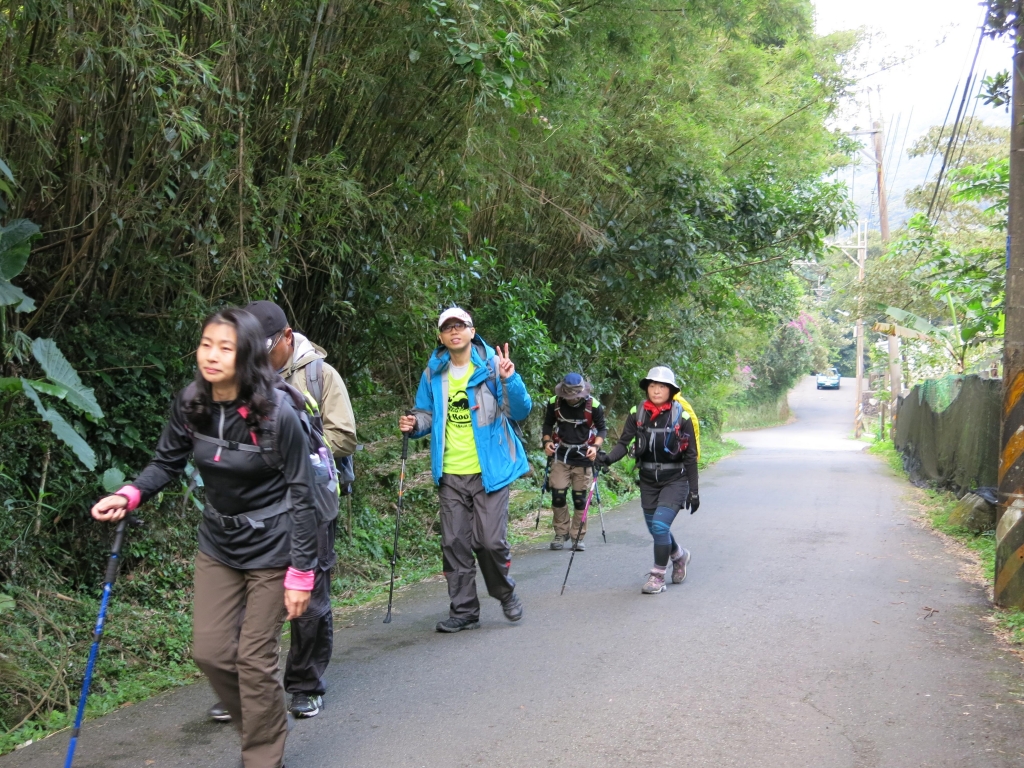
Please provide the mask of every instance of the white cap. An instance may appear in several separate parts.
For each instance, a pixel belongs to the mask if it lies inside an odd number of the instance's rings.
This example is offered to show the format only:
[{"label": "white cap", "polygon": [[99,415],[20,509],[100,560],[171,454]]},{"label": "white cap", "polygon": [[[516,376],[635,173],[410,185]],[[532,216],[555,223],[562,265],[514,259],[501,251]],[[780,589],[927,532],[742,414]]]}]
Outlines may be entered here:
[{"label": "white cap", "polygon": [[446,321],[453,318],[461,320],[471,327],[473,326],[471,317],[466,311],[459,307],[455,306],[447,309],[443,311],[438,320],[438,328],[440,329]]}]

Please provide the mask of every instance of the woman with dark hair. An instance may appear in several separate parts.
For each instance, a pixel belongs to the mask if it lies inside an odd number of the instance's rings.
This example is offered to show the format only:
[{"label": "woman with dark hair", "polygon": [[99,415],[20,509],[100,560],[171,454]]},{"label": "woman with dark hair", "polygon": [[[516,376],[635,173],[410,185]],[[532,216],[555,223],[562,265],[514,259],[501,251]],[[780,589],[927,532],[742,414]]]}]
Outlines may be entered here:
[{"label": "woman with dark hair", "polygon": [[290,400],[276,393],[277,374],[269,367],[265,339],[259,321],[243,310],[232,308],[214,314],[204,322],[197,354],[197,379],[176,396],[153,459],[132,483],[96,503],[91,512],[95,520],[116,522],[183,474],[190,453],[204,481],[206,502],[200,527],[194,579],[193,656],[241,732],[242,763],[247,768],[281,768],[287,728],[283,689],[277,678],[279,636],[283,621],[301,616],[307,608],[317,566],[316,511],[306,435]]},{"label": "woman with dark hair", "polygon": [[673,373],[668,367],[656,366],[639,383],[647,398],[631,410],[616,444],[607,455],[598,458],[607,466],[623,458],[634,441],[632,452],[638,469],[641,501],[645,521],[654,543],[654,564],[641,591],[645,594],[658,594],[666,590],[665,576],[669,560],[673,563],[671,582],[678,585],[685,579],[690,553],[676,542],[671,532],[671,526],[679,511],[685,507],[695,513],[699,506],[698,483],[697,442],[691,417],[676,398],[680,390]]}]

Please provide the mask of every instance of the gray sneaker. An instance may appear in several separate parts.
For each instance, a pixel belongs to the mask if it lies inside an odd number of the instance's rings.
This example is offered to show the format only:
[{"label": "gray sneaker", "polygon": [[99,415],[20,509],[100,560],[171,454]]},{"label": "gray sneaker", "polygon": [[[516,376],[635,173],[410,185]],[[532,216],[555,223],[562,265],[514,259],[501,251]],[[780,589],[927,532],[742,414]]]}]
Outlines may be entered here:
[{"label": "gray sneaker", "polygon": [[647,581],[642,588],[642,594],[657,594],[666,590],[664,574],[653,571],[650,573]]},{"label": "gray sneaker", "polygon": [[563,541],[563,536],[556,534],[550,544],[550,550],[562,550],[564,546]]},{"label": "gray sneaker", "polygon": [[672,559],[672,573],[671,580],[673,584],[680,584],[685,580],[687,573],[687,567],[691,556],[689,551],[685,549],[681,549],[680,557]]},{"label": "gray sneaker", "polygon": [[573,548],[576,551],[585,551],[585,546],[584,542],[581,537],[575,544]]}]

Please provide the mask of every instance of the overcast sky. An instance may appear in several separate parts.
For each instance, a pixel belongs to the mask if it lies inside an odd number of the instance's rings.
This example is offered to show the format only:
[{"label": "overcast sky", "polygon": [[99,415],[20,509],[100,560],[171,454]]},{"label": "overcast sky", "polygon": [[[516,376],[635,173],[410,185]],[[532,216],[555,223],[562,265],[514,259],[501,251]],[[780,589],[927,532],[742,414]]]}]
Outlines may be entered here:
[{"label": "overcast sky", "polygon": [[[908,159],[904,151],[932,125],[942,125],[955,92],[951,124],[960,100],[962,88],[978,43],[978,30],[983,18],[983,8],[970,0],[815,0],[817,32],[823,35],[839,30],[864,29],[869,37],[860,49],[859,62],[863,76],[858,84],[856,102],[849,104],[836,124],[844,130],[870,127],[872,120],[882,118],[887,137],[886,165],[891,227],[896,228],[908,215],[903,204],[904,191],[923,182],[929,173],[929,158]],[[877,203],[873,192],[875,167],[865,158],[859,169],[839,174],[851,187],[862,217],[869,217],[871,229],[878,229]],[[1008,40],[983,39],[975,73],[992,75],[1009,67],[1013,47]],[[1009,125],[1009,117],[1002,108],[994,109],[978,103],[975,116],[993,124]],[[882,72],[876,71],[900,59],[908,59]],[[934,175],[942,158],[936,158],[930,170]],[[872,156],[870,137],[864,137]]]}]

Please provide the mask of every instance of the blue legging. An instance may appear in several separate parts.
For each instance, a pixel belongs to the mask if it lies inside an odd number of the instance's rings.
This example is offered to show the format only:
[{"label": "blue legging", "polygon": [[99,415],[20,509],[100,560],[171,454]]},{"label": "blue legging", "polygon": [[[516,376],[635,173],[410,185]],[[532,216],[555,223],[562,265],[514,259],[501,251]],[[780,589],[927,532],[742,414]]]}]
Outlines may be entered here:
[{"label": "blue legging", "polygon": [[655,565],[662,568],[667,567],[671,553],[679,548],[671,533],[671,526],[679,511],[664,506],[660,506],[655,509],[643,509],[645,522],[654,540],[654,553]]}]

